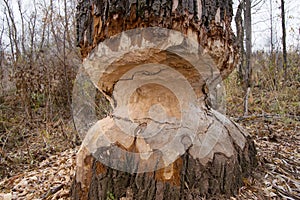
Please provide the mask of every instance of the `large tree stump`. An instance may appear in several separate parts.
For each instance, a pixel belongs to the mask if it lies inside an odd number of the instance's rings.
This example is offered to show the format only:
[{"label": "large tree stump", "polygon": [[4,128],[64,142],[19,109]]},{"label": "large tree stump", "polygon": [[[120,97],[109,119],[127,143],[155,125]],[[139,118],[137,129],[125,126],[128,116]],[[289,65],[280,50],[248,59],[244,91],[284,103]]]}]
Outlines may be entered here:
[{"label": "large tree stump", "polygon": [[[78,42],[84,59],[82,68],[77,78],[73,95],[74,115],[77,127],[83,140],[82,146],[78,153],[76,163],[76,174],[72,188],[72,199],[121,199],[197,199],[215,197],[219,195],[229,196],[235,194],[242,183],[242,178],[248,175],[256,164],[254,144],[249,135],[240,126],[225,117],[225,104],[223,100],[222,80],[232,71],[238,60],[238,50],[234,45],[234,38],[230,25],[232,17],[232,2],[223,0],[219,1],[143,1],[111,1],[93,0],[91,1],[79,1],[77,19],[78,33]],[[112,114],[103,119],[97,119],[95,108],[95,89],[101,92],[111,104]]]}]

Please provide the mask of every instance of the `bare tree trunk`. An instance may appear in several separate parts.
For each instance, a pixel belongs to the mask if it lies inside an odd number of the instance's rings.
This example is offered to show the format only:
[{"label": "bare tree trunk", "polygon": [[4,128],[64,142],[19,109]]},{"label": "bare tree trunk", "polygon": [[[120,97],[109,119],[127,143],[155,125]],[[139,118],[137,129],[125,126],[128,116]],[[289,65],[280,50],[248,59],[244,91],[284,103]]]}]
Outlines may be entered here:
[{"label": "bare tree trunk", "polygon": [[273,7],[272,0],[270,0],[270,52],[272,59],[273,62],[273,57],[274,55],[273,56],[274,50],[274,44],[273,33],[274,35],[273,30]]},{"label": "bare tree trunk", "polygon": [[287,57],[286,40],[286,35],[285,18],[285,9],[284,4],[285,4],[284,0],[281,0],[281,14],[282,30],[282,37],[283,53],[283,65],[285,80],[287,77],[287,67],[288,69],[287,62]]},{"label": "bare tree trunk", "polygon": [[16,25],[15,20],[11,6],[9,5],[9,1],[5,0],[3,0],[5,4],[7,11],[7,23],[9,19],[10,23],[11,21],[10,28],[10,40],[14,43],[12,44],[15,48],[15,51],[17,52],[12,52],[16,55],[16,59],[17,61],[20,55],[20,51],[18,41],[18,34]]},{"label": "bare tree trunk", "polygon": [[[234,36],[231,29],[232,11],[232,3],[227,1],[165,1],[156,0],[148,1],[105,1],[79,1],[77,16],[77,42],[85,59],[82,65],[94,84],[111,102],[113,114],[95,123],[94,118],[89,114],[80,119],[83,108],[77,107],[75,98],[74,113],[78,123],[94,124],[89,130],[82,129],[83,143],[76,160],[77,167],[71,193],[73,199],[79,200],[90,199],[196,199],[224,196],[228,197],[236,193],[242,184],[243,177],[249,175],[256,164],[256,150],[250,136],[238,125],[219,112],[210,95],[221,83],[217,81],[228,76],[238,63],[238,48],[234,44]],[[178,144],[162,150],[160,145],[177,140],[175,134],[181,127],[195,131],[195,139],[187,135],[182,135]],[[189,123],[185,125],[176,126],[177,120],[186,115]],[[148,137],[155,129],[156,125],[160,127],[168,127],[152,137]],[[119,124],[126,123],[123,129],[131,129],[127,135]],[[78,91],[84,95],[80,100],[85,101],[87,91]],[[120,106],[125,102],[127,107],[124,112]],[[207,82],[206,74],[215,77]],[[124,116],[127,109],[131,117]],[[84,82],[84,90],[88,87],[88,83]],[[149,30],[144,27],[157,27]],[[85,104],[92,105],[87,99]],[[184,89],[185,84],[191,85]],[[193,51],[195,43],[197,48]],[[192,128],[198,123],[197,128]],[[131,89],[137,85],[137,89]],[[212,69],[216,70],[217,76]]]},{"label": "bare tree trunk", "polygon": [[246,36],[246,63],[244,83],[245,87],[245,91],[244,108],[244,115],[247,116],[248,114],[248,100],[249,94],[251,90],[251,78],[252,64],[251,60],[252,52],[252,37],[251,10],[251,0],[245,0],[245,12],[244,12]]},{"label": "bare tree trunk", "polygon": [[18,9],[20,14],[21,20],[21,39],[22,53],[25,53],[26,55],[25,40],[25,29],[24,18],[23,14],[21,1],[20,0],[16,3],[18,3]]},{"label": "bare tree trunk", "polygon": [[50,0],[50,17],[49,15],[51,25],[50,26],[51,28],[50,29],[54,39],[56,46],[58,52],[60,52],[60,45],[58,41],[58,37],[55,30],[54,20],[53,16],[54,12],[54,9],[53,0]]},{"label": "bare tree trunk", "polygon": [[1,100],[4,95],[4,79],[3,81],[4,77],[4,59],[5,59],[4,55],[3,38],[3,34],[5,29],[4,28],[4,21],[3,19],[3,24],[1,28],[0,35],[0,80],[1,78],[0,87],[0,100],[3,101]]},{"label": "bare tree trunk", "polygon": [[238,43],[240,50],[239,55],[240,53],[240,62],[238,65],[238,71],[239,81],[242,82],[244,81],[244,74],[243,70],[244,66],[244,53],[245,55],[244,46],[244,27],[243,22],[242,13],[244,9],[244,0],[242,0],[239,4],[236,13],[235,20],[237,31],[237,37],[236,42]]}]

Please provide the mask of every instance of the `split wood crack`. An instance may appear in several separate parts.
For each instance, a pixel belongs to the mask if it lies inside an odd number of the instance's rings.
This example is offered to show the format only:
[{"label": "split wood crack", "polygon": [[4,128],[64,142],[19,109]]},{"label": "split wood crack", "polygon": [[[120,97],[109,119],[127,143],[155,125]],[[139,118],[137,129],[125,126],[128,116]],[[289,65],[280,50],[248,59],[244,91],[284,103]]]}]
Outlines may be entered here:
[{"label": "split wood crack", "polygon": [[119,81],[123,81],[134,80],[134,77],[138,74],[144,75],[147,76],[153,76],[157,75],[163,71],[167,70],[165,69],[160,69],[160,70],[156,72],[142,71],[138,71],[134,73],[131,77],[132,78],[130,78],[119,79]]}]

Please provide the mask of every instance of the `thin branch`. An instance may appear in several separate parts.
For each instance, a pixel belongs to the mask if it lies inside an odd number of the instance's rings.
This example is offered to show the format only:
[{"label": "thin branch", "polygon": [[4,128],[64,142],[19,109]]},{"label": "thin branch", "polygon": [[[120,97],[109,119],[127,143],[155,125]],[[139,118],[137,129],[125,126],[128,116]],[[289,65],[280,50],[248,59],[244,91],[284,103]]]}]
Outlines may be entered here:
[{"label": "thin branch", "polygon": [[289,118],[294,119],[298,121],[300,121],[300,116],[294,115],[286,115],[270,114],[260,114],[256,115],[252,115],[242,116],[237,118],[231,117],[231,119],[237,122],[246,121],[254,120],[262,118],[271,119],[276,119]]}]

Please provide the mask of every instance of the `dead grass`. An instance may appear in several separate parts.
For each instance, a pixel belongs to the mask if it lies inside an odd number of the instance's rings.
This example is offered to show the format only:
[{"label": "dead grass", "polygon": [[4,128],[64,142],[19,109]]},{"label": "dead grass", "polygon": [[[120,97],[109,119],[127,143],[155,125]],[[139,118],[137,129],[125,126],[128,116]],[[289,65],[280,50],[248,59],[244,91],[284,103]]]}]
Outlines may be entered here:
[{"label": "dead grass", "polygon": [[261,77],[254,85],[249,101],[249,116],[243,118],[243,90],[241,86],[237,84],[237,76],[235,72],[225,81],[225,85],[227,93],[227,114],[233,119],[245,127],[252,136],[255,142],[258,153],[257,155],[259,162],[257,169],[253,172],[253,176],[243,181],[245,185],[241,188],[240,193],[235,199],[300,199],[300,127],[300,78],[299,67],[290,68],[289,80],[283,82],[283,76],[279,76],[276,84],[274,85],[272,71],[268,70],[263,71],[259,76]]},{"label": "dead grass", "polygon": [[[249,115],[257,115],[261,114],[266,115],[278,115],[282,117],[286,116],[288,118],[300,118],[300,71],[299,67],[295,67],[289,70],[291,74],[289,80],[285,81],[283,79],[283,75],[280,75],[278,79],[280,80],[275,87],[272,80],[271,82],[269,78],[268,79],[270,71],[265,71],[260,74],[261,79],[254,81],[249,100]],[[239,117],[243,115],[243,106],[244,92],[241,85],[238,80],[236,70],[224,81],[225,83],[228,115],[234,117]]]},{"label": "dead grass", "polygon": [[62,113],[58,112],[51,121],[45,119],[44,114],[44,108],[37,108],[34,118],[30,119],[25,115],[18,100],[14,99],[14,96],[6,96],[1,106],[0,133],[0,159],[1,163],[0,170],[0,179],[11,177],[25,170],[34,169],[38,166],[38,164],[53,154],[67,150],[76,146],[77,137],[68,119],[64,118]]}]

